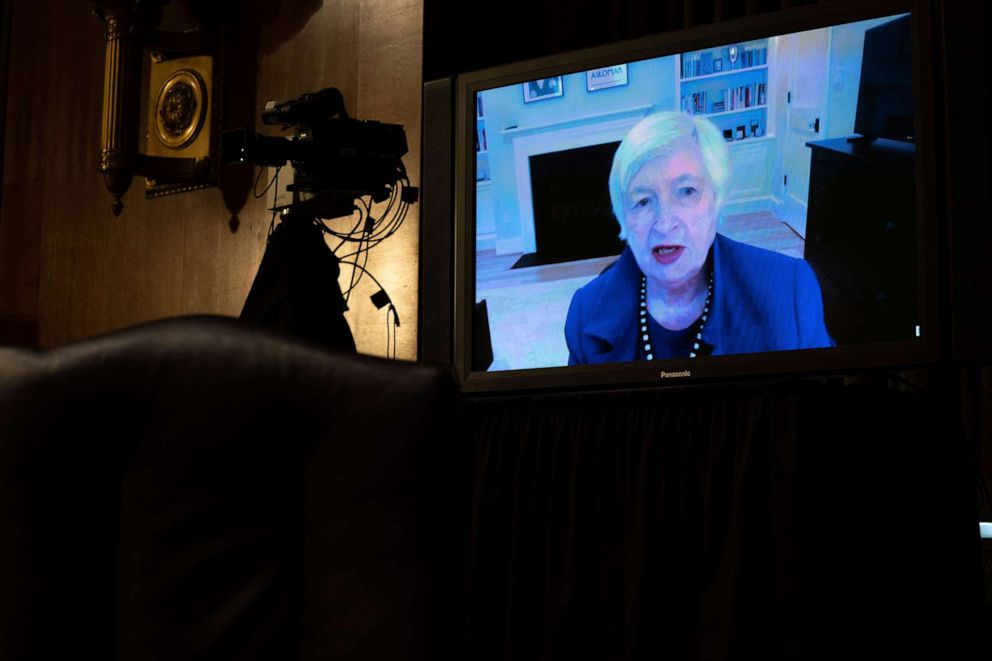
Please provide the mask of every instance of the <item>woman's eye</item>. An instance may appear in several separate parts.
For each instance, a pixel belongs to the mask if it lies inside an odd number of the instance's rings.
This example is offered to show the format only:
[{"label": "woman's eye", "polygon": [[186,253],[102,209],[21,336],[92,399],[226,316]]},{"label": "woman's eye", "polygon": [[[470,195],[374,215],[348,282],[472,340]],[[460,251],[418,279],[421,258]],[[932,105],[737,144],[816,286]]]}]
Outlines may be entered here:
[{"label": "woman's eye", "polygon": [[650,198],[646,197],[635,199],[634,204],[633,203],[634,208],[643,208],[648,206],[650,202]]},{"label": "woman's eye", "polygon": [[679,204],[693,206],[697,204],[701,196],[701,192],[698,188],[691,186],[684,186],[676,189],[675,194],[675,199]]}]

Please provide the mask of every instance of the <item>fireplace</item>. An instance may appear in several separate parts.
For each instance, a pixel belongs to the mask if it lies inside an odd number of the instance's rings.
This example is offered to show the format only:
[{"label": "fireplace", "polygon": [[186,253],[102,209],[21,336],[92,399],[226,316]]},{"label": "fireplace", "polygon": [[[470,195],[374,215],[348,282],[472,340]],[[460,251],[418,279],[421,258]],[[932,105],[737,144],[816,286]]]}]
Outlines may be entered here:
[{"label": "fireplace", "polygon": [[[601,147],[612,142],[614,151],[615,146],[635,124],[654,108],[650,105],[642,105],[584,117],[572,118],[549,124],[534,125],[508,128],[500,132],[512,139],[514,157],[515,185],[517,201],[516,232],[506,233],[496,241],[497,254],[541,253],[543,248],[537,245],[537,225],[535,217],[535,203],[531,173],[532,161],[541,166],[540,160],[533,158],[563,152],[576,151],[586,147]],[[577,203],[574,209],[568,204],[558,206],[558,212],[572,218],[580,214]],[[607,191],[606,184],[610,164],[602,174],[603,191]],[[612,231],[615,238],[617,230],[615,221],[611,221],[614,227]]]},{"label": "fireplace", "polygon": [[608,177],[619,141],[598,144],[530,156],[529,165],[533,206],[535,251],[524,255],[515,263],[514,268],[600,257],[619,254],[623,246],[617,236],[619,228],[613,216],[608,186]]}]

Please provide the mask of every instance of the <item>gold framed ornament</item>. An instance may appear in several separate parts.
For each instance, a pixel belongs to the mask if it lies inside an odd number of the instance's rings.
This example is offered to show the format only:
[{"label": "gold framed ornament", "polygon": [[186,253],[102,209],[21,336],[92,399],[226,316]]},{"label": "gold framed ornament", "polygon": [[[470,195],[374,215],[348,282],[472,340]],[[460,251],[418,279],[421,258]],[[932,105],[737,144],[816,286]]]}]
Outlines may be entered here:
[{"label": "gold framed ornament", "polygon": [[[201,55],[167,59],[152,52],[148,88],[148,106],[145,154],[154,158],[160,165],[177,158],[176,165],[183,164],[183,171],[170,176],[169,171],[156,171],[155,176],[146,175],[146,197],[154,197],[217,185],[219,177],[219,86],[215,77],[214,55]],[[188,168],[192,161],[192,173]]]},{"label": "gold framed ornament", "polygon": [[168,149],[180,150],[194,141],[204,124],[208,100],[204,81],[195,70],[182,69],[172,74],[162,86],[155,104],[154,113],[154,127],[156,136]]}]

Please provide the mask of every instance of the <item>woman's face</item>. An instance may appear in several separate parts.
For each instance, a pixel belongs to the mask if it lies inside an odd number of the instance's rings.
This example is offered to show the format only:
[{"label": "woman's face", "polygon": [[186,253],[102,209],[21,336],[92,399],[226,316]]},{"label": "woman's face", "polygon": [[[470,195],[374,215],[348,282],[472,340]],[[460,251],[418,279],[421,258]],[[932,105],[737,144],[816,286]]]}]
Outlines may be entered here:
[{"label": "woman's face", "polygon": [[646,162],[632,179],[624,200],[628,242],[641,271],[656,285],[673,292],[692,286],[700,275],[715,237],[718,211],[715,200],[715,189],[706,172],[699,147],[693,142],[687,141],[671,154],[660,156]]}]

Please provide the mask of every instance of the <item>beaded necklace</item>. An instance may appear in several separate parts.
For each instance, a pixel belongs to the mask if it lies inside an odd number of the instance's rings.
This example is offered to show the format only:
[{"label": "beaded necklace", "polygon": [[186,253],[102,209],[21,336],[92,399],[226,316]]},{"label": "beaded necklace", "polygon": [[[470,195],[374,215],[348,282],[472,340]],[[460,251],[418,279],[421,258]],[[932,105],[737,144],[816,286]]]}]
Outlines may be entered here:
[{"label": "beaded necklace", "polygon": [[[639,325],[642,343],[643,354],[646,360],[653,360],[650,335],[648,328],[646,288],[646,276],[642,275],[640,290],[639,315]],[[699,349],[703,331],[708,315],[712,297],[713,285],[713,274],[710,270],[707,280],[707,291],[702,314],[696,322],[695,336],[693,340],[693,347],[689,354],[689,358],[695,358]]]}]

